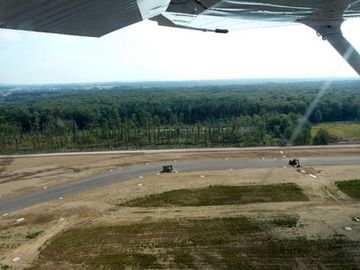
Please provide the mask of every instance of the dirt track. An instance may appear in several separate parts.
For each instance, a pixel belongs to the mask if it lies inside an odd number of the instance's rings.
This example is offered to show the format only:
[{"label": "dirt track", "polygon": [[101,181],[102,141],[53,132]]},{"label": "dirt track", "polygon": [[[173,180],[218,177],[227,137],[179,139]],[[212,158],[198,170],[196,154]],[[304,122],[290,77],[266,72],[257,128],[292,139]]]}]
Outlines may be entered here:
[{"label": "dirt track", "polygon": [[224,150],[211,150],[204,152],[189,151],[163,152],[143,152],[115,154],[100,154],[96,155],[92,154],[86,155],[62,155],[14,157],[8,157],[0,158],[0,199],[2,199],[42,188],[86,177],[108,171],[112,169],[140,163],[163,161],[184,160],[238,159],[267,158],[280,158],[284,156],[291,158],[329,156],[360,156],[360,144],[359,146],[339,148],[338,147],[310,148],[299,148],[264,150],[258,148],[254,149]]},{"label": "dirt track", "polygon": [[[62,230],[75,226],[86,226],[97,224],[144,222],[166,218],[231,216],[243,215],[265,220],[282,213],[295,213],[299,215],[301,226],[276,232],[280,237],[292,237],[303,236],[309,238],[325,238],[339,233],[350,239],[360,240],[360,224],[351,221],[351,217],[360,215],[359,209],[360,203],[346,196],[335,187],[334,181],[358,179],[360,174],[360,166],[325,166],[306,169],[317,175],[315,179],[292,168],[248,169],[220,171],[184,172],[173,174],[153,175],[78,194],[67,198],[35,206],[0,217],[0,264],[7,264],[19,269],[29,266],[36,257],[43,245]],[[285,150],[282,154],[277,150],[262,150],[203,152],[186,152],[150,154],[121,154],[68,156],[5,158],[0,159],[1,168],[0,193],[3,198],[31,190],[81,178],[131,164],[160,161],[207,159],[273,158],[285,155],[289,157],[338,156],[360,156],[360,147],[339,149],[308,149]],[[252,185],[285,182],[296,182],[309,198],[310,202],[263,203],[235,206],[188,207],[168,208],[152,208],[148,209],[119,207],[114,204],[136,197],[175,189],[204,187],[215,184],[234,185]],[[37,239],[26,239],[26,234],[43,231]],[[21,258],[18,262],[10,262],[17,256]],[[352,226],[352,231],[343,230],[347,226]],[[21,217],[26,220],[17,222]]]}]

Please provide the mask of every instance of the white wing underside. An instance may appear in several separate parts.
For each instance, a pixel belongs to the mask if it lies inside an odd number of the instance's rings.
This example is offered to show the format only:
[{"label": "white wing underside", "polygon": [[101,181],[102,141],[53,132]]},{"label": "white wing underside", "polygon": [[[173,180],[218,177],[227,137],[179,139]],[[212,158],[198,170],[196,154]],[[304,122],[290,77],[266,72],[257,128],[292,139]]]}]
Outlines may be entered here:
[{"label": "white wing underside", "polygon": [[[323,20],[336,20],[340,18],[344,19],[352,18],[360,16],[360,5],[357,1],[353,1],[345,7],[341,7],[341,12],[331,12],[333,8],[337,8],[334,1],[319,0],[317,1],[293,1],[279,0],[261,1],[233,1],[223,0],[210,7],[196,5],[199,1],[194,1],[192,7],[183,8],[180,13],[175,11],[180,8],[170,4],[168,11],[162,14],[166,19],[179,26],[190,28],[208,30],[222,29],[233,30],[256,28],[270,27],[295,24],[302,20],[312,17],[320,18]],[[196,9],[204,8],[203,12],[197,13]],[[205,0],[200,3],[214,2]]]}]

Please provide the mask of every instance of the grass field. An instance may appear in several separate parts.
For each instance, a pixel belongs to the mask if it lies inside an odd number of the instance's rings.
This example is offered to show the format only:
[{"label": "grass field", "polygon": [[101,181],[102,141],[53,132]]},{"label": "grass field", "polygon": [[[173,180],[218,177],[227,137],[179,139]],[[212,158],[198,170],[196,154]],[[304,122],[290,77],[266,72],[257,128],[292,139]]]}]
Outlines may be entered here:
[{"label": "grass field", "polygon": [[312,137],[314,137],[318,131],[319,129],[323,129],[329,132],[331,136],[342,137],[360,137],[360,123],[350,122],[337,122],[333,123],[323,123],[316,125],[313,126],[311,132]]},{"label": "grass field", "polygon": [[360,199],[360,180],[352,180],[348,181],[340,181],[336,182],[336,186],[343,192],[347,194],[347,195],[356,199]]},{"label": "grass field", "polygon": [[222,205],[247,204],[249,203],[270,202],[297,201],[307,201],[308,199],[303,193],[301,189],[295,184],[289,183],[284,184],[253,186],[210,186],[205,188],[193,189],[185,189],[175,190],[158,194],[150,195],[138,198],[119,205],[121,206],[138,207],[155,207],[178,206],[199,206]]},{"label": "grass field", "polygon": [[267,223],[257,221],[242,217],[226,218],[192,220],[186,219],[117,226],[104,226],[79,229],[72,229],[63,233],[58,237],[42,251],[36,265],[29,269],[36,270],[46,269],[52,265],[65,265],[72,269],[217,269],[343,269],[358,269],[356,262],[360,253],[360,243],[342,239],[308,240],[301,238],[293,240],[279,239],[270,234],[272,227]]}]

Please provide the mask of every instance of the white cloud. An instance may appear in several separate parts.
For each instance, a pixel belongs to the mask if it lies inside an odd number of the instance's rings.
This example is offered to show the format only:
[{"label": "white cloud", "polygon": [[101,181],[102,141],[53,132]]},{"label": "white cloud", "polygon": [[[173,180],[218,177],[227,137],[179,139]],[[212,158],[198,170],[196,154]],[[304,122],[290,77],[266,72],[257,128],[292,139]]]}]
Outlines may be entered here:
[{"label": "white cloud", "polygon": [[2,29],[0,31],[0,40],[9,41],[21,41],[21,34],[18,32],[14,30],[10,30]]},{"label": "white cloud", "polygon": [[86,45],[96,40],[96,38],[84,37],[74,36],[58,34],[41,33],[40,35],[44,35],[44,38],[46,38],[52,41],[61,43],[61,44],[69,46],[81,46]]},{"label": "white cloud", "polygon": [[84,57],[80,57],[79,60],[81,62],[87,64],[95,65],[99,65],[101,63],[100,59],[99,59],[95,57],[87,56],[82,56]]}]

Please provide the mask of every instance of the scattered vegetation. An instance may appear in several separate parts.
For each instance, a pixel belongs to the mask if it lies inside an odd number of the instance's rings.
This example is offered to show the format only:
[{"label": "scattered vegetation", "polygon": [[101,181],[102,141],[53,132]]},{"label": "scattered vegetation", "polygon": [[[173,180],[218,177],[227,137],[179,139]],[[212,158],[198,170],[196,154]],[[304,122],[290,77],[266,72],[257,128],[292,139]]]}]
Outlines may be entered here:
[{"label": "scattered vegetation", "polygon": [[253,186],[210,186],[205,188],[191,189],[185,189],[175,190],[158,194],[154,194],[134,199],[119,205],[123,206],[140,207],[155,207],[178,206],[198,206],[221,205],[246,204],[250,203],[269,202],[294,201],[305,201],[309,199],[303,194],[302,189],[295,184],[291,183],[286,183],[284,184]]},{"label": "scattered vegetation", "polygon": [[360,199],[360,180],[351,180],[347,181],[340,181],[336,182],[336,186],[343,192],[347,194],[347,195],[356,199]]},{"label": "scattered vegetation", "polygon": [[341,239],[314,240],[298,239],[294,240],[278,239],[270,234],[261,223],[242,217],[207,219],[195,220],[167,220],[159,222],[116,226],[103,226],[69,230],[59,236],[41,252],[40,256],[33,269],[46,269],[52,265],[82,266],[89,269],[250,269],[278,269],[336,269],[358,269],[357,263],[360,255],[360,243]]},{"label": "scattered vegetation", "polygon": [[37,232],[31,233],[27,235],[26,236],[27,239],[33,239],[37,238],[37,236],[41,234],[43,231],[39,231]]},{"label": "scattered vegetation", "polygon": [[273,219],[271,222],[273,225],[281,227],[287,227],[289,228],[296,227],[297,223],[298,223],[299,217],[294,215],[283,215],[285,216],[280,216]]},{"label": "scattered vegetation", "polygon": [[315,136],[314,136],[313,140],[313,144],[316,145],[327,145],[331,140],[331,138],[329,132],[323,129],[319,129]]}]

